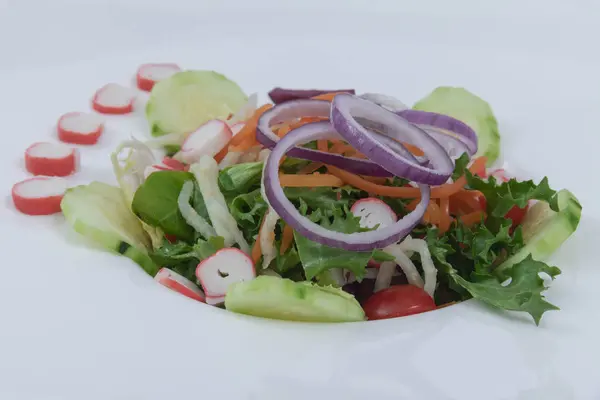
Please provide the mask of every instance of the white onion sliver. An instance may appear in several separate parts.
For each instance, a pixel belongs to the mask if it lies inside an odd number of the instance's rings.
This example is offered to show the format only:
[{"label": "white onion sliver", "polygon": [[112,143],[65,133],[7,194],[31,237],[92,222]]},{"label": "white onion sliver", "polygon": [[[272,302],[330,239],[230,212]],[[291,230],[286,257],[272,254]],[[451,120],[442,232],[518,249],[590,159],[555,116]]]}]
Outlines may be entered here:
[{"label": "white onion sliver", "polygon": [[238,243],[242,251],[248,254],[250,253],[250,248],[238,227],[237,223],[229,211],[223,195],[220,190],[218,184],[218,176],[219,172],[217,164],[213,157],[204,155],[201,158],[198,163],[192,164],[190,169],[198,183],[211,221],[216,233],[224,238],[226,246],[230,246],[234,243]]},{"label": "white onion sliver", "polygon": [[423,288],[431,297],[433,297],[437,283],[437,270],[433,262],[426,242],[421,239],[414,239],[409,236],[399,245],[401,249],[417,252],[419,253],[424,274],[425,282]]},{"label": "white onion sliver", "polygon": [[272,261],[276,256],[276,249],[274,245],[275,229],[280,216],[270,207],[264,218],[263,226],[260,231],[258,239],[263,257],[263,269],[267,269]]},{"label": "white onion sliver", "polygon": [[368,100],[381,106],[382,107],[394,112],[402,111],[408,109],[409,107],[405,105],[402,101],[392,96],[382,94],[374,93],[364,93],[357,97],[359,97]]},{"label": "white onion sliver", "polygon": [[219,164],[219,169],[222,169],[221,170],[236,164],[241,160],[242,154],[241,152],[229,151],[221,161]]},{"label": "white onion sliver", "polygon": [[425,286],[423,280],[414,264],[410,259],[403,251],[403,249],[397,244],[386,247],[382,250],[388,253],[395,257],[395,262],[400,266],[406,277],[409,284],[422,288]]},{"label": "white onion sliver", "polygon": [[396,262],[392,261],[386,261],[381,264],[379,268],[378,273],[374,285],[374,293],[390,287],[392,279],[396,270]]},{"label": "white onion sliver", "polygon": [[193,190],[194,185],[192,181],[186,181],[183,186],[178,198],[178,206],[181,213],[186,222],[205,238],[217,235],[215,229],[203,218],[199,215],[189,203]]}]

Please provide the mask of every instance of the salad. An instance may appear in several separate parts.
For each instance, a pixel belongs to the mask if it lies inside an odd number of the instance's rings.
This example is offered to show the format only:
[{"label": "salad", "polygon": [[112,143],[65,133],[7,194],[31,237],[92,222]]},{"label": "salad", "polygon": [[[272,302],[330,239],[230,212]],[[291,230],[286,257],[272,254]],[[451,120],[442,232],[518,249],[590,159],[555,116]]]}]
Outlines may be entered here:
[{"label": "salad", "polygon": [[152,138],[144,141],[133,138],[123,141],[110,157],[118,186],[99,182],[68,188],[64,177],[77,171],[79,152],[67,144],[94,145],[101,137],[104,125],[101,114],[128,114],[135,109],[136,91],[117,84],[107,84],[93,96],[92,107],[97,113],[70,112],[60,118],[57,130],[61,143],[36,143],[26,151],[26,168],[37,177],[15,184],[12,194],[17,210],[34,215],[61,212],[75,231],[136,262],[160,284],[192,299],[238,313],[291,321],[342,322],[384,319],[430,311],[473,298],[499,309],[529,313],[537,325],[546,311],[559,309],[544,298],[547,282],[562,272],[544,261],[577,229],[582,207],[569,190],[552,190],[546,177],[539,182],[511,176],[498,165],[500,138],[497,121],[489,104],[464,88],[438,87],[410,108],[392,96],[346,90],[295,90],[276,88],[268,92],[271,102],[261,105],[256,94],[247,96],[236,83],[213,71],[181,70],[176,64],[145,64],[137,72],[138,89],[151,92],[145,110]]}]

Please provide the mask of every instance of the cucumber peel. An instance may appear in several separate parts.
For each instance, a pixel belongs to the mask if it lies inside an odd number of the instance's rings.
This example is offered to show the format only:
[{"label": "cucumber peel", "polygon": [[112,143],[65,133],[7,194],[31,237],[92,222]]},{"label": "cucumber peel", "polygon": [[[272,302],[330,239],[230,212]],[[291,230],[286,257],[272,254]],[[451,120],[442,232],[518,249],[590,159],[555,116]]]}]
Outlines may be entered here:
[{"label": "cucumber peel", "polygon": [[77,186],[68,190],[61,201],[61,209],[67,221],[75,231],[101,245],[108,250],[124,255],[138,264],[148,273],[153,276],[158,272],[158,268],[146,253],[150,245],[149,239],[140,222],[130,210],[125,201],[119,188],[99,182],[93,182],[87,185]]},{"label": "cucumber peel", "polygon": [[356,299],[351,295],[338,288],[317,286],[309,282],[297,282],[272,276],[262,275],[250,281],[240,282],[229,287],[225,300],[225,306],[227,310],[243,314],[282,320],[312,322],[349,322],[365,320],[365,313]]},{"label": "cucumber peel", "polygon": [[569,190],[560,190],[557,194],[558,211],[554,211],[550,208],[550,204],[544,201],[539,201],[529,209],[522,223],[522,233],[525,246],[498,267],[495,271],[499,273],[530,256],[537,261],[544,261],[549,257],[576,231],[581,217],[582,206],[574,195]]}]

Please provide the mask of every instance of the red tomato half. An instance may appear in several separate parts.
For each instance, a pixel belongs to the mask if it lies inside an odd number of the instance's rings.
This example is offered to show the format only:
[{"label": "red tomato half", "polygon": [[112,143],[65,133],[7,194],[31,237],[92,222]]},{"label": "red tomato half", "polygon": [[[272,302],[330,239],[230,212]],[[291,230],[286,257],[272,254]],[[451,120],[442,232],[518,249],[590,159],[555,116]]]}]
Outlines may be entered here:
[{"label": "red tomato half", "polygon": [[411,315],[433,310],[436,308],[434,300],[422,289],[412,285],[396,285],[380,291],[372,295],[365,303],[363,307],[367,317],[370,320],[384,319],[393,318]]},{"label": "red tomato half", "polygon": [[512,228],[514,228],[519,225],[520,225],[524,217],[528,210],[528,205],[524,206],[526,207],[520,208],[516,206],[515,206],[509,210],[509,212],[504,217],[512,220]]}]

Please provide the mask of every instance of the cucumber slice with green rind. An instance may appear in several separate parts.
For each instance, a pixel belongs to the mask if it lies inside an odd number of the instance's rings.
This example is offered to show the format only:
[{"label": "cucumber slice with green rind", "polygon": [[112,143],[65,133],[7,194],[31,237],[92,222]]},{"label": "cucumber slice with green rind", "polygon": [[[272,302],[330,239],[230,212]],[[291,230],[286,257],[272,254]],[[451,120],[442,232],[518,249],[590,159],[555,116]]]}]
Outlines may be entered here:
[{"label": "cucumber slice with green rind", "polygon": [[529,209],[522,223],[522,228],[524,247],[498,267],[496,271],[501,271],[523,260],[530,254],[535,260],[544,261],[554,253],[577,229],[581,216],[582,206],[574,195],[569,190],[562,190],[557,193],[558,212],[551,210],[548,202],[539,201]]},{"label": "cucumber slice with green rind", "polygon": [[149,257],[146,250],[150,245],[149,240],[140,222],[127,206],[119,188],[99,182],[93,182],[87,185],[77,186],[68,190],[64,196],[60,206],[67,221],[75,231],[113,252],[121,254],[131,259],[143,268],[148,273],[153,276],[157,273],[159,269]]},{"label": "cucumber slice with green rind", "polygon": [[153,136],[160,136],[166,134],[185,134],[193,131],[210,119],[224,119],[241,108],[247,101],[247,97],[238,85],[223,75],[213,71],[190,70],[177,73],[155,84],[146,107],[146,116]]},{"label": "cucumber slice with green rind", "polygon": [[354,297],[340,289],[329,287],[321,287],[308,282],[297,282],[272,276],[262,275],[250,281],[237,283],[229,287],[225,300],[226,309],[238,313],[274,319],[294,321],[315,322],[345,322],[362,321],[366,318],[363,309]]}]

